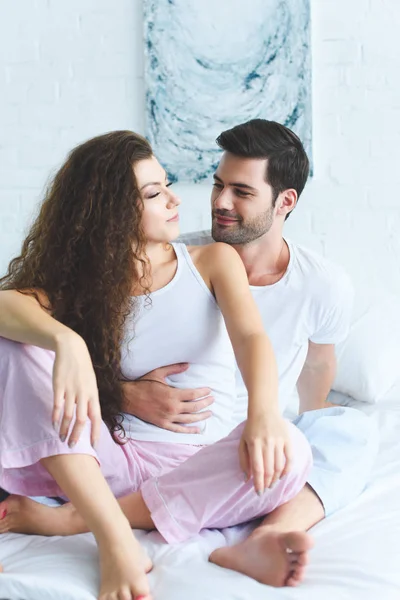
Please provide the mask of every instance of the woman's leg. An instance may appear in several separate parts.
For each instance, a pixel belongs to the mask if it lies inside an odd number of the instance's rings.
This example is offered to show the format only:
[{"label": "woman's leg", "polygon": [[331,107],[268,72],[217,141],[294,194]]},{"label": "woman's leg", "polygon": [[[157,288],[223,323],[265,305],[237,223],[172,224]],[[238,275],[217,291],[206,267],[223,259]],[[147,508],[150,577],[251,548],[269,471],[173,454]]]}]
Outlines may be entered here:
[{"label": "woman's leg", "polygon": [[[150,479],[142,484],[140,492],[121,497],[118,501],[124,513],[133,527],[147,529],[157,528],[169,543],[184,541],[195,535],[203,528],[221,528],[245,522],[265,515],[296,496],[304,486],[311,464],[311,451],[302,433],[288,422],[292,439],[294,459],[292,471],[259,497],[254,490],[253,481],[245,482],[239,465],[238,451],[243,425],[239,426],[226,438],[211,446],[202,449],[182,463],[172,471]],[[85,523],[76,514],[76,518],[69,520],[70,533],[85,532]],[[68,519],[73,510],[70,506],[54,509],[45,506],[42,510],[57,512],[61,518]],[[68,523],[59,521],[60,532]]]},{"label": "woman's leg", "polygon": [[[53,354],[37,348],[0,339],[0,485],[9,491],[26,494],[64,494],[71,500],[95,536],[99,547],[102,573],[101,598],[108,598],[111,593],[120,593],[123,598],[150,597],[145,572],[147,566],[127,520],[122,513],[99,467],[103,454],[105,458],[105,469],[114,482],[116,491],[134,489],[123,449],[115,444],[104,425],[97,455],[90,443],[90,426],[86,428],[76,446],[72,449],[60,441],[51,424],[51,413],[53,400],[52,381]],[[7,499],[2,505],[7,505]]]},{"label": "woman's leg", "polygon": [[[224,528],[252,520],[266,515],[298,494],[305,484],[312,462],[311,450],[305,436],[295,426],[288,422],[294,457],[292,470],[259,497],[255,491],[252,479],[246,483],[239,463],[238,448],[244,425],[238,426],[229,436],[210,446],[204,448],[171,472],[143,483],[140,492],[157,529],[169,543],[182,542],[197,534],[202,528]],[[140,527],[140,523],[132,522],[133,527]]]}]

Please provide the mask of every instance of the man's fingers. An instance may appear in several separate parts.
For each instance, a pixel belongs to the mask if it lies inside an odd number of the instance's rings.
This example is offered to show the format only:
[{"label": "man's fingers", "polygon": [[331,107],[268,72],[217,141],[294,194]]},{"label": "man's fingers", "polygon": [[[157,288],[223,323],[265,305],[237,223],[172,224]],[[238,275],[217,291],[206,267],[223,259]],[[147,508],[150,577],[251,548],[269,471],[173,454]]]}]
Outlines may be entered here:
[{"label": "man's fingers", "polygon": [[178,415],[174,418],[174,422],[180,424],[190,424],[195,423],[206,420],[214,414],[210,411],[204,411],[204,412],[192,414],[187,414],[183,413]]},{"label": "man's fingers", "polygon": [[174,391],[174,395],[176,395],[176,399],[182,402],[186,402],[197,401],[206,397],[209,397],[211,390],[210,388],[186,389],[179,389],[175,388]]},{"label": "man's fingers", "polygon": [[157,368],[150,372],[145,374],[139,379],[145,379],[160,380],[164,381],[165,378],[171,375],[181,373],[187,370],[189,366],[189,363],[177,363],[175,364],[169,365]]},{"label": "man's fingers", "polygon": [[190,427],[173,423],[166,422],[163,426],[163,430],[164,429],[171,431],[175,433],[192,434],[200,434],[201,432],[200,428],[196,427]]},{"label": "man's fingers", "polygon": [[182,401],[181,414],[190,413],[198,413],[214,403],[214,396],[208,396],[208,397],[200,400]]}]

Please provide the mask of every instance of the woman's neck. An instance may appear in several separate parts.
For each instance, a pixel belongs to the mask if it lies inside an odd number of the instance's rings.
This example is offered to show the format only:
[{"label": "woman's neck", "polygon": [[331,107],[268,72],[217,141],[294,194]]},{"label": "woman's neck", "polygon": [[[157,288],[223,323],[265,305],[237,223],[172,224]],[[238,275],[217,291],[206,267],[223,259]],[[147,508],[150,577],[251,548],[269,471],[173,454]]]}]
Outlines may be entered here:
[{"label": "woman's neck", "polygon": [[163,242],[161,243],[147,243],[145,251],[146,256],[152,270],[156,269],[164,264],[169,262],[173,258],[175,258],[175,253],[171,244],[167,242]]},{"label": "woman's neck", "polygon": [[145,264],[137,260],[137,269],[139,280],[134,287],[132,295],[141,295],[143,292],[143,286],[148,289],[157,289],[163,286],[175,271],[177,259],[173,246],[170,243],[165,242],[161,243],[147,243],[143,258]]}]

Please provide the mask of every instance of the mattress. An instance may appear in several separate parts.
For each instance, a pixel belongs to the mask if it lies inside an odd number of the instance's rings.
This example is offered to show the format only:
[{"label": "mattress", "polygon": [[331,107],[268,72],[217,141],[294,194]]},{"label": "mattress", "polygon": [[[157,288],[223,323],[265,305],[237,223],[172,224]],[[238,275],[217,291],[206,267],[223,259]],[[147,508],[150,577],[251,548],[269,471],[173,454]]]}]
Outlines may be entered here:
[{"label": "mattress", "polygon": [[[381,447],[371,480],[365,492],[352,504],[314,527],[311,532],[315,542],[305,580],[299,587],[276,589],[264,586],[242,575],[222,569],[207,562],[208,555],[215,548],[241,539],[250,532],[254,524],[217,531],[204,531],[188,543],[171,546],[166,545],[157,532],[136,532],[156,565],[149,577],[154,600],[342,600],[399,600],[400,594],[400,395],[398,401],[391,400],[363,410],[373,411],[371,417],[378,422],[381,435]],[[6,571],[0,577],[0,598],[11,600],[91,600],[96,598],[99,582],[96,545],[91,533],[67,538],[47,538],[14,534],[0,535],[0,559]]]}]

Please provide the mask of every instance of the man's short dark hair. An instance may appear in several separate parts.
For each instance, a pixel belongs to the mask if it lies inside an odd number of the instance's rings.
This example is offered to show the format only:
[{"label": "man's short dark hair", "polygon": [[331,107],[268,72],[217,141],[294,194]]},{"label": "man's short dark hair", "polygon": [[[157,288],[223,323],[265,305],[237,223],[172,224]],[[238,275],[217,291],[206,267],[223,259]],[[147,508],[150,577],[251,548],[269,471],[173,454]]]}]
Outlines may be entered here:
[{"label": "man's short dark hair", "polygon": [[309,173],[309,161],[301,141],[295,133],[283,125],[276,122],[262,119],[254,119],[222,132],[216,141],[220,148],[236,156],[246,158],[267,159],[266,181],[272,187],[274,195],[273,206],[279,194],[286,189],[295,189],[299,198],[306,183]]}]

